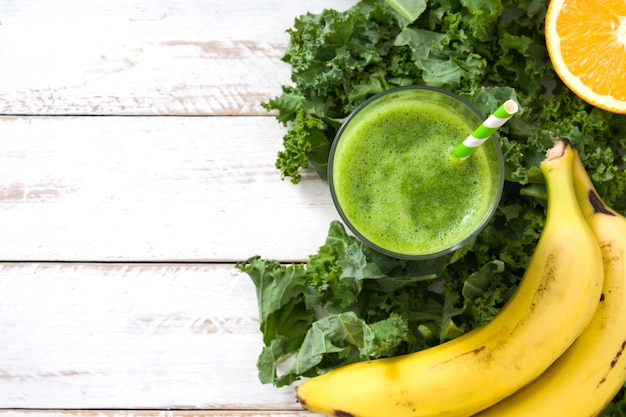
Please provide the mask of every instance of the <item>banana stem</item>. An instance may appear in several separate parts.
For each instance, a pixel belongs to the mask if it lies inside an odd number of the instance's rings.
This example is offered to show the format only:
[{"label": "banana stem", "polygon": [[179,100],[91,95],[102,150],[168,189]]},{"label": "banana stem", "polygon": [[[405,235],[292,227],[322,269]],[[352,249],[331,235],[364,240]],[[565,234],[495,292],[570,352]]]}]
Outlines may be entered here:
[{"label": "banana stem", "polygon": [[571,146],[568,140],[559,137],[555,137],[553,140],[554,146],[546,151],[546,161],[551,161],[559,158],[563,156],[568,146]]}]

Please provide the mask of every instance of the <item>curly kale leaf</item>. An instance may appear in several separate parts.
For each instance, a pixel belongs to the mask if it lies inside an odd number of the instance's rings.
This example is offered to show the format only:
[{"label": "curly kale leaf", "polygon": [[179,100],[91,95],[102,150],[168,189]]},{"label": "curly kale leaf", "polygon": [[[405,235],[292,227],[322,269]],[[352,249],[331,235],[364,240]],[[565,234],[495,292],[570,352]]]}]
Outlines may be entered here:
[{"label": "curly kale leaf", "polygon": [[[330,144],[345,117],[368,97],[394,86],[411,84],[417,75],[418,69],[411,65],[411,52],[406,48],[399,48],[393,45],[395,37],[399,31],[397,15],[383,2],[361,1],[347,11],[325,10],[320,14],[306,14],[296,19],[293,28],[288,30],[290,40],[283,59],[292,67],[292,86],[283,86],[283,94],[262,104],[268,111],[278,110],[277,119],[290,128],[284,139],[285,149],[279,153],[276,165],[284,177],[290,177],[295,184],[300,181],[299,169],[308,167],[310,162],[324,179]],[[323,120],[324,126],[314,125],[314,134],[309,134],[311,128],[308,117]],[[327,142],[322,141],[321,131]]]},{"label": "curly kale leaf", "polygon": [[[303,376],[314,376],[341,365],[367,359],[393,356],[426,348],[456,337],[473,326],[487,320],[486,311],[493,315],[507,294],[501,283],[509,275],[502,263],[494,263],[468,278],[466,273],[458,275],[453,267],[463,255],[458,253],[445,258],[428,261],[409,261],[392,258],[373,251],[354,237],[348,235],[340,222],[332,222],[325,242],[306,264],[283,265],[275,261],[264,260],[257,256],[237,264],[237,268],[250,276],[257,290],[260,322],[264,345],[257,363],[260,381],[278,386],[286,385]],[[443,277],[447,277],[447,284],[441,287]],[[462,292],[455,289],[459,287],[466,287]]]},{"label": "curly kale leaf", "polygon": [[328,158],[331,144],[328,140],[324,132],[324,124],[321,120],[310,114],[305,113],[303,110],[297,110],[295,118],[292,127],[283,138],[283,143],[284,149],[278,153],[278,158],[276,162],[276,166],[282,173],[283,177],[287,176],[291,177],[291,181],[296,184],[302,179],[298,169],[308,167],[310,163],[322,178],[326,179],[327,172]]},{"label": "curly kale leaf", "polygon": [[[291,66],[291,85],[283,86],[282,94],[261,104],[288,128],[275,166],[295,184],[301,180],[300,170],[311,166],[325,179],[330,146],[342,122],[363,100],[392,87],[416,84],[443,87],[471,101],[485,116],[511,97],[520,104],[520,111],[497,134],[503,152],[506,178],[502,199],[495,215],[471,245],[451,256],[427,262],[411,262],[380,255],[346,234],[340,223],[331,224],[326,242],[304,265],[283,265],[254,256],[237,267],[251,276],[257,288],[264,345],[258,364],[260,380],[280,386],[355,361],[416,351],[446,341],[489,321],[506,302],[520,280],[545,224],[546,188],[539,166],[555,135],[567,138],[581,151],[582,160],[603,200],[617,211],[626,212],[626,177],[624,154],[626,147],[626,115],[613,114],[594,107],[577,97],[557,78],[546,51],[543,27],[548,0],[361,0],[344,12],[333,10],[300,16],[288,32],[290,40],[283,59]],[[605,417],[626,416],[626,399],[623,389],[601,415]]]}]

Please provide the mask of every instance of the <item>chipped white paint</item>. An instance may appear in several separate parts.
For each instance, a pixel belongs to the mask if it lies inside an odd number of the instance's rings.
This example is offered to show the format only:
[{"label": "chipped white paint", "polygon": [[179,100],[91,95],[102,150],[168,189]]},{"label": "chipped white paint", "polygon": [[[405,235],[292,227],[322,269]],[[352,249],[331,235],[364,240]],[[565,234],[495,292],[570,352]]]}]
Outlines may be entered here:
[{"label": "chipped white paint", "polygon": [[280,93],[280,86],[289,82],[289,68],[281,59],[289,37],[285,32],[297,15],[330,7],[346,10],[355,0],[269,0],[265,1],[197,0],[131,0],[87,1],[22,0],[0,2],[0,331],[0,417],[309,417],[294,400],[293,386],[280,389],[259,383],[255,364],[261,345],[254,288],[247,275],[236,272],[233,262],[258,254],[285,262],[303,260],[323,244],[330,221],[337,219],[326,184],[309,171],[298,187],[282,180],[273,165],[285,131],[259,104]]},{"label": "chipped white paint", "polygon": [[290,1],[279,0],[257,1],[205,0],[109,1],[31,1],[0,1],[0,114],[261,114],[265,112],[258,104],[280,93],[280,85],[289,81],[289,67],[280,60],[288,39],[285,29],[292,26],[294,18],[309,11],[319,11],[327,7],[346,9],[355,1],[342,0]]},{"label": "chipped white paint", "polygon": [[258,410],[253,411],[239,410],[196,410],[192,411],[178,410],[89,410],[68,411],[60,410],[34,411],[0,410],[0,417],[108,417],[314,417],[314,415],[303,411]]},{"label": "chipped white paint", "polygon": [[0,119],[0,260],[93,261],[238,261],[257,254],[283,260],[303,260],[323,244],[329,223],[338,218],[326,183],[311,173],[297,186],[282,180],[274,164],[285,130],[271,117],[19,117]]},{"label": "chipped white paint", "polygon": [[5,408],[118,408],[297,409],[291,388],[278,389],[260,384],[256,377],[255,361],[261,347],[254,288],[247,275],[238,273],[232,264],[187,265],[149,264],[118,265],[100,264],[6,264],[0,264],[0,325],[3,341],[0,345],[0,407]]}]

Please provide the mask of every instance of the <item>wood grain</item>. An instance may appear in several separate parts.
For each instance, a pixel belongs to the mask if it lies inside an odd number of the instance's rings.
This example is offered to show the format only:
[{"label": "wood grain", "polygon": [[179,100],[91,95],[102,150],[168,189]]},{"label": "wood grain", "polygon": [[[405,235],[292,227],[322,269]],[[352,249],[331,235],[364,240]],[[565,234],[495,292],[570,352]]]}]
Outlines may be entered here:
[{"label": "wood grain", "polygon": [[177,115],[236,115],[265,114],[259,103],[280,93],[280,86],[289,83],[290,66],[280,61],[288,40],[285,30],[293,25],[294,18],[309,11],[318,12],[327,7],[346,9],[355,2],[346,0],[235,2],[228,0],[154,0],[148,5],[141,0],[100,2],[94,1],[66,1],[61,4],[55,0],[36,1],[0,2],[0,114]]},{"label": "wood grain", "polygon": [[270,117],[2,117],[0,125],[0,261],[239,261],[257,254],[282,261],[303,261],[324,242],[330,221],[338,218],[326,183],[310,172],[297,187],[281,177],[274,165],[285,129]]},{"label": "wood grain", "polygon": [[272,410],[268,411],[258,410],[249,411],[245,410],[196,410],[192,411],[182,410],[18,410],[15,409],[11,410],[0,410],[0,417],[313,417],[317,415],[304,411],[288,411]]},{"label": "wood grain", "polygon": [[255,364],[262,345],[254,287],[249,278],[235,269],[233,263],[257,254],[284,262],[303,261],[324,242],[329,222],[338,218],[325,183],[309,170],[298,187],[282,180],[274,164],[285,130],[259,104],[280,93],[281,86],[289,83],[290,67],[281,60],[289,38],[286,32],[297,16],[329,7],[345,11],[355,0],[268,0],[264,1],[198,0],[66,0],[0,1],[0,306],[0,417],[309,417],[295,401],[293,387],[277,388],[259,383]]},{"label": "wood grain", "polygon": [[255,365],[261,346],[255,290],[248,276],[237,271],[232,264],[131,264],[70,264],[0,263],[0,325],[3,341],[0,345],[0,408],[71,409],[165,408],[299,410],[291,387],[279,389],[259,383]]}]

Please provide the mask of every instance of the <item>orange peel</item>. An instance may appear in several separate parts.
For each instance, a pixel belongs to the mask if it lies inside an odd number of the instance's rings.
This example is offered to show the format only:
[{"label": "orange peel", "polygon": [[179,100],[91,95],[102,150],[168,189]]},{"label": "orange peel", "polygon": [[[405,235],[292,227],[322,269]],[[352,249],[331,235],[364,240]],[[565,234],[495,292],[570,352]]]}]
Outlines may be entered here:
[{"label": "orange peel", "polygon": [[545,27],[546,44],[551,61],[556,72],[566,86],[582,99],[595,106],[615,113],[626,114],[626,0],[551,0],[546,14]]}]

